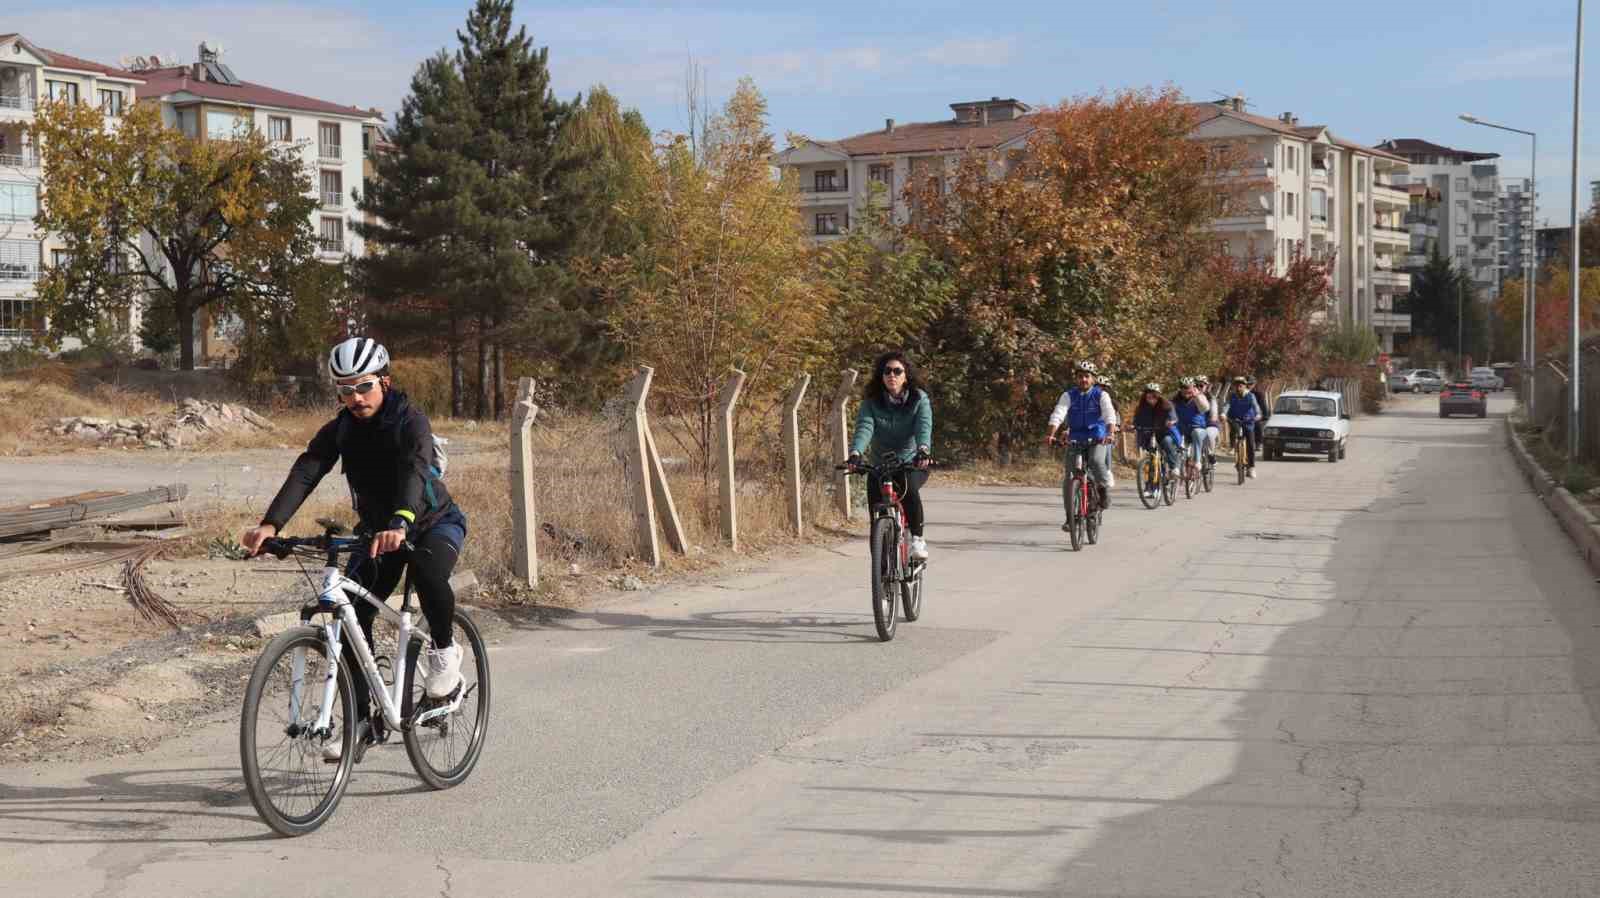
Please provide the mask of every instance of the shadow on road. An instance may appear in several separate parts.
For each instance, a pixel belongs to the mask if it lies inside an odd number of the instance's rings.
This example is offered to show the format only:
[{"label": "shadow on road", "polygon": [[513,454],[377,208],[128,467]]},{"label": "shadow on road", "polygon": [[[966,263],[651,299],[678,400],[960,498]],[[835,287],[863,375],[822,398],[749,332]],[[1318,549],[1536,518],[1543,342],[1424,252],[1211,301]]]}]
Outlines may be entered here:
[{"label": "shadow on road", "polygon": [[[699,613],[680,618],[655,617],[637,612],[565,609],[542,606],[534,609],[503,609],[498,612],[513,628],[522,630],[555,629],[594,631],[640,630],[653,637],[702,641],[723,641],[765,643],[777,642],[825,645],[880,641],[871,631],[872,617],[870,613],[837,613],[819,614],[757,609]],[[866,593],[867,585],[863,576],[863,604],[867,604]]]}]

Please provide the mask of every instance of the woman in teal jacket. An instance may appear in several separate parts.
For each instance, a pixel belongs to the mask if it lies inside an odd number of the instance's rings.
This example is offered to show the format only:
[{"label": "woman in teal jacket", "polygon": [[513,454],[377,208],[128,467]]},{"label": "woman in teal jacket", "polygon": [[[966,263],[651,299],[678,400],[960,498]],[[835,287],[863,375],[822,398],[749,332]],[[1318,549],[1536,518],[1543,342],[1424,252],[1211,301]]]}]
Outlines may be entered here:
[{"label": "woman in teal jacket", "polygon": [[[904,462],[915,462],[915,469],[896,477],[896,486],[900,493],[912,536],[911,554],[917,559],[927,560],[928,550],[923,536],[924,512],[919,490],[927,481],[932,431],[931,403],[919,374],[903,353],[890,350],[876,359],[872,378],[867,382],[854,430],[850,453],[853,463],[870,449],[874,461],[887,452],[893,452]],[[876,505],[882,486],[875,476],[869,475],[867,486],[869,501]]]}]

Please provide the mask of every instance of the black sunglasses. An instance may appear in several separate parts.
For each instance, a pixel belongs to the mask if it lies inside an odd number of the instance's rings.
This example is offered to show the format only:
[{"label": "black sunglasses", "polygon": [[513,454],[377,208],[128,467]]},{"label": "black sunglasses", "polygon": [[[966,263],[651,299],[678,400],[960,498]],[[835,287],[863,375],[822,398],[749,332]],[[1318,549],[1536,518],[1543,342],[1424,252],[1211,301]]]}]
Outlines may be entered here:
[{"label": "black sunglasses", "polygon": [[885,375],[889,375],[902,376],[906,374],[906,369],[902,367],[887,367],[883,370]]},{"label": "black sunglasses", "polygon": [[369,380],[351,385],[337,385],[338,394],[342,397],[347,397],[354,394],[359,394],[364,395],[371,391],[378,384],[378,380]]}]

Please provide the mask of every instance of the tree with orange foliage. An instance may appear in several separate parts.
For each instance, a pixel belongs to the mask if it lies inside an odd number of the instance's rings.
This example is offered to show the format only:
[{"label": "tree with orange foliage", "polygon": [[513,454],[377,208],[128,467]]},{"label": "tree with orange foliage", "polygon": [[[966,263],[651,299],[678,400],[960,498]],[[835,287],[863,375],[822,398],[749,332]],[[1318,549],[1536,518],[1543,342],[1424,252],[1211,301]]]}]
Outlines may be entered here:
[{"label": "tree with orange foliage", "polygon": [[1188,138],[1193,122],[1184,99],[1172,90],[1135,90],[1075,99],[1039,111],[1025,153],[969,153],[947,170],[914,172],[906,191],[912,209],[909,233],[928,247],[954,278],[956,295],[929,328],[922,359],[932,373],[944,438],[975,449],[997,441],[1003,457],[1012,442],[1037,430],[1076,359],[1090,358],[1124,384],[1170,378],[1216,360],[1204,335],[1216,293],[1198,288],[1215,245],[1206,227],[1227,205],[1213,167],[1229,167],[1212,148]]}]

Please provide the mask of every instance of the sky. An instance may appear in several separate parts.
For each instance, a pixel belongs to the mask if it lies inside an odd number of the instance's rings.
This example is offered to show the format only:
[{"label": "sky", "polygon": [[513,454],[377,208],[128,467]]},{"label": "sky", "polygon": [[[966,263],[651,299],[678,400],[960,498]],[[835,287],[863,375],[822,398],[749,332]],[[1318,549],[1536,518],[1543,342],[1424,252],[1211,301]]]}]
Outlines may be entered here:
[{"label": "sky", "polygon": [[[685,72],[691,60],[704,70],[710,97],[724,99],[741,76],[750,76],[768,99],[772,131],[833,139],[883,127],[886,117],[905,122],[949,118],[948,103],[1001,95],[1040,105],[1107,90],[1173,85],[1195,101],[1242,93],[1258,115],[1294,112],[1304,124],[1326,124],[1342,137],[1370,144],[1387,138],[1416,137],[1459,148],[1502,154],[1502,177],[1526,177],[1531,156],[1528,137],[1461,123],[1460,112],[1539,133],[1540,223],[1566,224],[1571,188],[1575,0],[1524,0],[1516,4],[1461,0],[1436,8],[1363,0],[1311,5],[1277,0],[1066,0],[988,4],[941,0],[767,4],[744,2],[582,4],[520,0],[515,13],[537,44],[549,47],[553,88],[568,99],[602,83],[657,130],[682,130]],[[468,0],[322,0],[318,2],[167,2],[11,0],[0,19],[0,32],[18,31],[41,46],[113,64],[125,55],[158,53],[193,62],[200,40],[223,48],[223,59],[243,79],[332,101],[397,110],[419,61],[442,48],[454,49]],[[1588,207],[1589,179],[1600,179],[1600,109],[1593,51],[1584,78],[1579,207]],[[1600,44],[1591,10],[1588,49]]]}]

